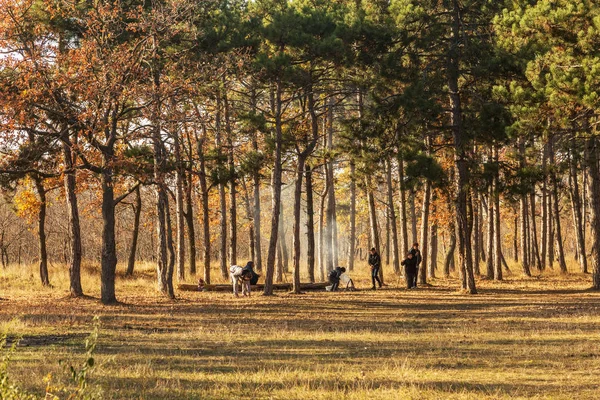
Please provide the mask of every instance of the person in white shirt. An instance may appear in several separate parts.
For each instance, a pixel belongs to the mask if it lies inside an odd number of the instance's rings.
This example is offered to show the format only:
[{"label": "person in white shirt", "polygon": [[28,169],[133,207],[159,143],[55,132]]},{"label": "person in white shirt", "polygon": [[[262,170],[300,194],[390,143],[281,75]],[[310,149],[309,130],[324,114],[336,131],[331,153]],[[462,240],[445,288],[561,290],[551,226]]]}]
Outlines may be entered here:
[{"label": "person in white shirt", "polygon": [[242,294],[245,296],[250,296],[250,281],[252,277],[252,273],[251,270],[246,269],[240,266],[234,265],[230,267],[230,275],[232,283],[233,289],[233,293],[235,297],[239,297],[238,290],[238,282],[242,287]]}]

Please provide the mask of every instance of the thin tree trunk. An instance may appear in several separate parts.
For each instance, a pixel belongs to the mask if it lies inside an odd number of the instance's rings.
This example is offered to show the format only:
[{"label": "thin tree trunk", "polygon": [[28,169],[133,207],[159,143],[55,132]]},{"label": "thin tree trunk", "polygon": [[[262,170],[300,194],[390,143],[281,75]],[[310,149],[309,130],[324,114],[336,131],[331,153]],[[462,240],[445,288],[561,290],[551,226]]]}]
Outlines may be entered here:
[{"label": "thin tree trunk", "polygon": [[[546,246],[548,266],[551,269],[553,269],[554,259],[554,230],[553,203],[556,199],[553,194],[553,190],[551,188],[548,188],[547,215],[547,246]],[[549,138],[545,146],[545,150],[547,157],[544,158],[549,158],[551,153],[551,143],[549,142],[553,139]],[[551,174],[546,170],[548,177],[546,178],[551,179]],[[550,182],[550,186],[552,187],[552,182]],[[551,166],[552,164],[551,160],[550,162]]]},{"label": "thin tree trunk", "polygon": [[42,179],[34,175],[33,179],[39,199],[38,222],[39,264],[39,269],[41,282],[43,286],[50,286],[48,267],[47,247],[45,227],[47,206],[46,195],[46,191],[43,185]]},{"label": "thin tree trunk", "polygon": [[[411,217],[411,236],[412,244],[417,243],[417,219],[416,215],[415,194],[416,196],[415,190],[411,189],[409,197],[409,209]],[[408,246],[407,249],[405,250],[408,250]]]},{"label": "thin tree trunk", "polygon": [[300,263],[301,255],[300,220],[302,193],[302,187],[303,175],[305,168],[305,159],[301,154],[298,158],[296,170],[296,177],[294,195],[294,204],[293,241],[293,292],[298,294],[301,292],[300,287]]},{"label": "thin tree trunk", "polygon": [[115,206],[113,176],[111,155],[105,155],[103,162],[103,170],[101,178],[102,192],[102,211],[103,227],[102,231],[101,272],[101,300],[103,304],[113,304],[117,302],[115,294],[115,277],[117,261],[116,252],[115,229]]},{"label": "thin tree trunk", "polygon": [[587,154],[587,167],[589,172],[590,184],[590,208],[591,240],[592,246],[591,251],[592,259],[591,257],[593,271],[592,280],[592,287],[596,290],[600,290],[600,169],[599,162],[600,154],[598,140],[595,135],[590,134],[587,143],[586,156]]},{"label": "thin tree trunk", "polygon": [[134,212],[134,223],[132,236],[131,243],[128,260],[128,264],[126,274],[128,276],[132,276],[134,272],[136,258],[138,238],[139,236],[139,228],[141,213],[142,202],[141,198],[140,187],[138,186],[135,190],[136,197],[135,198],[135,205],[133,206]]},{"label": "thin tree trunk", "polygon": [[189,260],[189,269],[192,276],[196,276],[196,244],[194,218],[194,209],[193,205],[191,176],[188,176],[185,182],[185,200],[186,208],[185,217],[188,234]]},{"label": "thin tree trunk", "polygon": [[63,143],[63,160],[65,164],[64,182],[69,228],[71,259],[69,267],[70,285],[70,294],[74,297],[82,296],[83,292],[81,284],[81,270],[82,250],[80,225],[77,196],[76,193],[76,178],[73,157],[71,149],[68,144]]},{"label": "thin tree trunk", "polygon": [[495,236],[495,228],[494,224],[495,220],[494,215],[494,194],[493,181],[490,183],[488,199],[487,222],[487,250],[488,256],[486,262],[486,274],[487,278],[492,279],[494,276],[494,262],[495,260],[493,256],[492,257],[493,252]]},{"label": "thin tree trunk", "polygon": [[314,207],[313,194],[312,171],[310,165],[306,164],[305,169],[306,173],[305,177],[306,181],[306,200],[307,204],[306,208],[307,218],[307,260],[308,276],[311,283],[315,282],[315,244],[314,221]]},{"label": "thin tree trunk", "polygon": [[[427,271],[429,278],[435,278],[435,272],[437,265],[438,242],[437,231],[437,223],[434,221],[429,228],[429,245],[427,246],[429,250],[428,260]],[[435,204],[433,204],[431,212],[433,216],[435,216],[436,210]]]},{"label": "thin tree trunk", "polygon": [[350,229],[349,244],[348,267],[348,271],[350,272],[354,270],[354,258],[356,242],[356,167],[354,161],[350,161],[350,180],[351,178],[350,187]]},{"label": "thin tree trunk", "polygon": [[272,208],[270,237],[268,249],[265,282],[264,291],[264,295],[273,295],[273,280],[278,237],[277,233],[279,228],[280,207],[281,199],[282,171],[282,139],[283,134],[282,129],[282,102],[281,98],[282,92],[282,85],[279,78],[276,85],[275,114],[275,154],[274,166],[272,174]]},{"label": "thin tree trunk", "polygon": [[[262,241],[261,224],[261,206],[260,183],[260,169],[253,172],[254,199],[253,229],[255,238],[254,248],[255,258],[254,260],[257,272],[262,272],[262,250],[261,245]],[[252,145],[253,151],[257,154],[259,154],[258,139],[258,131],[254,131],[252,139]],[[255,90],[252,90],[252,109],[253,113],[256,113],[256,103],[257,103]]]},{"label": "thin tree trunk", "polygon": [[[219,235],[220,240],[219,253],[220,268],[223,279],[227,280],[229,277],[229,269],[227,263],[227,248],[228,250],[227,235],[228,231],[227,226],[227,203],[225,189],[226,185],[224,181],[223,176],[219,176],[219,184],[218,184],[220,216]],[[215,127],[215,142],[217,153],[219,172],[220,175],[223,171],[222,160],[222,142],[221,137],[222,133],[221,124],[221,99],[220,95],[217,95],[216,103],[217,103]]]},{"label": "thin tree trunk", "polygon": [[399,178],[400,200],[399,208],[400,212],[400,227],[401,237],[400,246],[402,246],[399,253],[400,257],[404,257],[404,254],[408,251],[409,247],[408,242],[407,219],[406,206],[406,192],[404,178],[404,164],[403,159],[399,157],[398,160],[398,174]]},{"label": "thin tree trunk", "polygon": [[175,195],[176,207],[176,240],[177,256],[176,260],[177,270],[177,277],[180,282],[185,281],[185,226],[184,209],[183,176],[184,172],[181,157],[180,137],[178,132],[174,132],[173,138],[174,142],[175,159],[177,164],[176,175]]},{"label": "thin tree trunk", "polygon": [[480,242],[479,238],[480,234],[480,229],[479,221],[480,223],[479,212],[480,208],[478,198],[474,192],[475,203],[473,207],[473,232],[473,250],[474,254],[473,256],[474,270],[474,274],[477,276],[481,275],[480,266]]},{"label": "thin tree trunk", "polygon": [[[369,212],[369,220],[371,236],[373,241],[373,247],[375,247],[377,253],[380,254],[380,242],[378,229],[377,224],[377,217],[376,213],[375,200],[372,187],[371,186],[371,178],[368,174],[366,178],[366,186],[368,202]],[[379,276],[383,285],[383,265],[381,265],[379,271]]]},{"label": "thin tree trunk", "polygon": [[[527,217],[528,213],[527,204],[527,198],[525,193],[521,194],[519,203],[520,207],[519,211],[520,225],[520,240],[521,260],[521,264],[523,272],[526,276],[531,276],[529,262],[527,236]],[[522,170],[526,167],[525,158],[525,144],[524,140],[521,136],[518,140],[519,160],[519,166]]]},{"label": "thin tree trunk", "polygon": [[448,227],[450,239],[449,242],[449,246],[445,257],[444,268],[444,276],[447,277],[449,276],[451,267],[454,257],[456,246],[456,231],[455,226],[453,221],[450,221]]},{"label": "thin tree trunk", "polygon": [[469,146],[462,124],[462,110],[459,86],[460,69],[459,65],[460,61],[459,43],[461,35],[460,31],[462,23],[461,10],[458,1],[454,0],[452,12],[452,37],[450,41],[448,54],[447,83],[449,91],[450,119],[454,142],[455,153],[454,157],[456,174],[455,182],[456,200],[456,213],[457,235],[459,251],[459,269],[462,288],[471,294],[477,293],[473,271],[469,226],[467,212],[467,206],[468,186],[470,179],[467,161],[467,150]]},{"label": "thin tree trunk", "polygon": [[[558,182],[556,174],[553,170],[551,173],[552,188],[552,192],[554,200],[552,204],[553,208],[554,220],[555,227],[556,247],[558,254],[558,260],[561,273],[567,273],[566,260],[565,262],[564,251],[562,241],[562,236],[560,218],[560,214],[558,200]],[[550,143],[549,154],[550,154],[549,161],[551,165],[554,165],[554,157],[552,139],[550,139]]]},{"label": "thin tree trunk", "polygon": [[577,162],[573,152],[572,154],[570,165],[570,174],[571,186],[569,191],[571,198],[573,217],[574,227],[576,232],[577,242],[577,251],[578,259],[582,273],[588,273],[585,245],[584,228],[582,214],[582,207],[577,172]]},{"label": "thin tree trunk", "polygon": [[547,184],[546,172],[547,168],[547,153],[544,145],[544,149],[542,157],[542,169],[544,176],[542,183],[542,200],[541,209],[542,213],[541,218],[541,252],[540,256],[541,260],[541,267],[542,271],[545,270],[546,264],[547,249],[548,223],[548,214],[547,199],[548,195]]},{"label": "thin tree trunk", "polygon": [[419,284],[427,284],[427,274],[428,250],[429,216],[429,212],[431,196],[431,181],[426,178],[424,185],[424,190],[421,219],[421,252],[422,260],[419,268],[420,270],[418,276]]},{"label": "thin tree trunk", "polygon": [[541,264],[541,260],[538,243],[537,230],[536,217],[535,195],[535,191],[530,194],[530,199],[531,219],[530,217],[531,225],[531,229],[533,254],[534,259],[536,267],[538,271],[542,270]]},{"label": "thin tree trunk", "polygon": [[230,108],[227,94],[227,90],[225,90],[223,99],[224,103],[225,123],[225,128],[227,136],[228,148],[228,159],[229,181],[229,219],[229,260],[232,265],[237,265],[238,262],[237,257],[237,207],[236,184],[234,157],[234,149],[233,136],[230,119]]},{"label": "thin tree trunk", "polygon": [[387,245],[391,248],[392,263],[395,274],[400,274],[400,262],[398,252],[398,238],[396,218],[396,214],[394,208],[393,190],[392,179],[392,167],[391,163],[388,159],[386,162],[387,170],[387,189],[388,201],[389,219],[391,227],[391,246]]},{"label": "thin tree trunk", "polygon": [[206,284],[210,284],[211,280],[210,266],[211,262],[211,251],[210,228],[209,205],[209,193],[206,176],[206,163],[204,153],[204,145],[207,139],[207,134],[205,125],[203,123],[202,130],[202,136],[201,140],[197,140],[197,151],[199,159],[199,177],[203,223],[203,253],[204,275],[204,280]]},{"label": "thin tree trunk", "polygon": [[[489,216],[490,219],[494,219],[494,224],[495,228],[494,233],[494,253],[488,252],[488,258],[494,257],[494,279],[499,281],[503,279],[502,266],[502,262],[505,262],[502,255],[501,240],[500,204],[500,183],[499,170],[497,169],[493,179],[493,185],[494,189],[493,194],[493,199],[494,203],[493,208],[493,214]],[[499,162],[499,145],[494,145],[494,159],[497,166]],[[492,198],[488,199],[491,203]]]}]

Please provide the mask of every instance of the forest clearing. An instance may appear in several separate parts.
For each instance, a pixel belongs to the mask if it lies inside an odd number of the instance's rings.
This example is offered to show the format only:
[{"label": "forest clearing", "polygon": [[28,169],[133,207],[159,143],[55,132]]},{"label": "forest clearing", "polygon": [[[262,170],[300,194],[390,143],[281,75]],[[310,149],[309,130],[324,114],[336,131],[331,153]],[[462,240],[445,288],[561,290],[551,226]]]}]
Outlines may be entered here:
[{"label": "forest clearing", "polygon": [[[165,299],[155,290],[149,266],[138,279],[117,279],[123,303],[115,306],[102,306],[94,282],[83,280],[92,298],[70,299],[66,281],[54,289],[37,289],[31,280],[23,279],[16,285],[8,283],[6,274],[0,271],[0,330],[22,338],[10,361],[10,381],[39,396],[44,395],[44,377],[51,373],[55,380],[67,379],[58,359],[70,360],[77,365],[84,360],[84,341],[93,328],[92,316],[97,315],[100,321],[94,368],[88,377],[88,390],[103,399],[339,399],[596,399],[598,394],[597,376],[600,369],[600,294],[589,291],[589,280],[576,272],[567,278],[547,272],[540,279],[508,275],[504,282],[480,281],[480,294],[468,297],[457,292],[453,280],[436,279],[430,287],[413,290],[400,289],[394,283],[380,291],[312,292],[298,296],[279,291],[276,296],[235,299],[229,293],[181,292],[175,302]],[[370,286],[366,273],[356,284],[363,288]]]}]

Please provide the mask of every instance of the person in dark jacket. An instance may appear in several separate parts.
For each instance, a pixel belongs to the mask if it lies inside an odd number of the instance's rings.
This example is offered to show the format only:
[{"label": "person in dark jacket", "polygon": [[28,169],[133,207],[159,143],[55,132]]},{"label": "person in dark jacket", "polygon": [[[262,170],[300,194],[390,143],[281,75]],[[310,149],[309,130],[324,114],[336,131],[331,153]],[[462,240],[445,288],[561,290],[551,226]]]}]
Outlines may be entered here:
[{"label": "person in dark jacket", "polygon": [[343,267],[339,267],[339,266],[330,272],[329,277],[330,282],[332,285],[331,291],[337,291],[339,284],[341,275],[347,270]]},{"label": "person in dark jacket", "polygon": [[250,285],[256,285],[258,281],[260,275],[258,275],[253,269],[253,265],[254,267],[253,261],[248,261],[246,265],[243,269],[244,271],[248,271],[251,275],[250,281]]},{"label": "person in dark jacket", "polygon": [[415,269],[414,278],[414,282],[413,287],[417,288],[417,280],[419,269],[419,265],[421,264],[422,258],[421,253],[419,249],[419,244],[415,242],[410,252],[415,260],[416,267]]},{"label": "person in dark jacket", "polygon": [[375,282],[377,282],[380,288],[382,287],[382,283],[379,277],[379,273],[381,265],[381,260],[379,255],[374,247],[370,251],[370,256],[369,254],[368,262],[371,268],[372,286],[371,290],[376,290]]},{"label": "person in dark jacket", "polygon": [[405,269],[405,277],[408,290],[416,287],[415,279],[417,268],[416,259],[411,251],[406,255],[406,259],[401,262]]}]

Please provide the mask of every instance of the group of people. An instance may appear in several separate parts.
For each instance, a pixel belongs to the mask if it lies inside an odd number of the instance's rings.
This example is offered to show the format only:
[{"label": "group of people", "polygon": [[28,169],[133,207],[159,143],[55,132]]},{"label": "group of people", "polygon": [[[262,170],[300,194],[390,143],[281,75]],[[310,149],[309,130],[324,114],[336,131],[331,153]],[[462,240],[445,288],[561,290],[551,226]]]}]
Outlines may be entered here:
[{"label": "group of people", "polygon": [[[259,276],[253,269],[254,264],[251,260],[243,267],[235,265],[230,267],[230,275],[233,287],[233,292],[234,296],[239,297],[238,286],[241,286],[243,296],[250,296],[250,287],[257,283]],[[407,254],[405,259],[401,263],[404,267],[406,283],[408,289],[417,288],[418,269],[422,259],[418,243],[414,243],[413,246]],[[372,290],[382,287],[382,282],[379,275],[381,266],[381,258],[374,247],[370,251],[368,262],[371,269]],[[346,268],[337,266],[334,270],[330,271],[329,278],[331,285],[331,291],[336,291],[339,287],[340,281],[346,284],[346,288],[354,288],[353,281],[345,274]]]},{"label": "group of people", "polygon": [[[408,289],[416,288],[417,284],[418,270],[422,259],[418,243],[414,243],[413,246],[407,254],[405,259],[400,264],[404,266],[406,283]],[[369,265],[371,268],[372,290],[376,290],[376,282],[380,288],[383,286],[379,276],[381,265],[381,259],[375,248],[371,248],[368,260]]]}]

